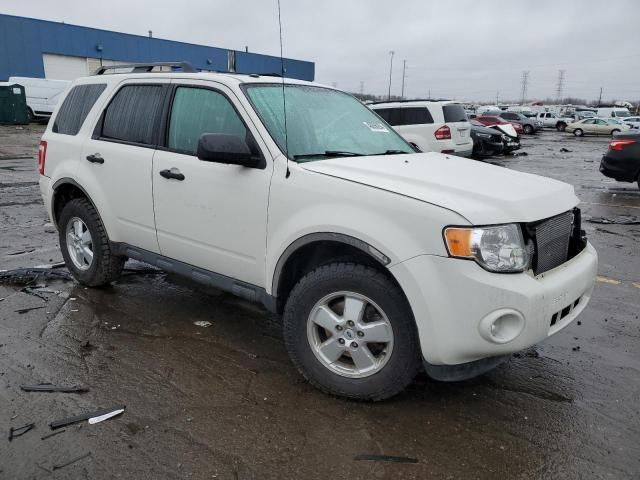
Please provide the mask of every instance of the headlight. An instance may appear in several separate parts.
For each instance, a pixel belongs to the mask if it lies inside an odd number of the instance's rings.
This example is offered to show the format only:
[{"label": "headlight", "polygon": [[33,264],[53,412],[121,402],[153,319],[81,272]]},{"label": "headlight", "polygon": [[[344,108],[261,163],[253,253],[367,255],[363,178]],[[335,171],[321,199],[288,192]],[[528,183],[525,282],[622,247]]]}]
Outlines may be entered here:
[{"label": "headlight", "polygon": [[451,257],[472,259],[485,269],[494,272],[521,272],[526,270],[530,267],[531,256],[525,243],[519,224],[508,224],[499,226],[470,228],[458,227],[449,227],[445,229],[444,235],[448,252]]}]

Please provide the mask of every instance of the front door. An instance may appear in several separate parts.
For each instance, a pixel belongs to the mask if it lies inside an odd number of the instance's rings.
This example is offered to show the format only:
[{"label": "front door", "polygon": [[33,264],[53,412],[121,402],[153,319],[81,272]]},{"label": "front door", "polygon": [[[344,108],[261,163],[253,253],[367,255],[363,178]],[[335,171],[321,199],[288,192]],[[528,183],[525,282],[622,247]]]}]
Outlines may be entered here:
[{"label": "front door", "polygon": [[[173,86],[173,99],[167,122],[166,147],[156,152],[153,161],[153,194],[158,242],[162,255],[199,267],[259,286],[264,287],[267,212],[269,187],[272,171],[271,158],[264,158],[264,168],[251,168],[199,160],[196,155],[198,139],[203,133],[221,133],[237,135],[247,142],[258,156],[267,150],[251,124],[243,121],[243,108],[232,91],[217,83],[193,80]],[[179,177],[165,178],[162,173],[168,169]]]}]

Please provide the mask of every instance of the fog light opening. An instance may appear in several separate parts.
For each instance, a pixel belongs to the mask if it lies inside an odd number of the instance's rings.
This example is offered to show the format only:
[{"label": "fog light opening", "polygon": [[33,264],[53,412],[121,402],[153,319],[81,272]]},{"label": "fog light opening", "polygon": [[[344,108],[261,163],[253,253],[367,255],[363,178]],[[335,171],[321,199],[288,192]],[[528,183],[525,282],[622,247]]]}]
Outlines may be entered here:
[{"label": "fog light opening", "polygon": [[525,321],[523,315],[514,310],[508,310],[504,309],[493,312],[484,318],[480,324],[480,332],[483,337],[490,342],[502,344],[510,342],[517,338],[524,329]]}]

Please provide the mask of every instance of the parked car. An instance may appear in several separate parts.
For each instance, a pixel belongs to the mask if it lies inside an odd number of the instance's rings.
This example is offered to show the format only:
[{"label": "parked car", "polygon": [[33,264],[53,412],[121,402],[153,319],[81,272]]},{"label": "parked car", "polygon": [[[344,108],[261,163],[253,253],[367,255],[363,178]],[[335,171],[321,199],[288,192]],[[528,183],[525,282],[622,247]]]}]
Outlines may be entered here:
[{"label": "parked car", "polygon": [[562,117],[553,112],[541,112],[536,115],[536,119],[543,123],[543,127],[550,128],[554,128],[558,131],[564,131],[566,126],[575,120],[571,117]]},{"label": "parked car", "polygon": [[505,148],[504,139],[505,134],[501,131],[493,128],[486,127],[482,124],[471,119],[471,136],[473,140],[473,156],[481,158],[502,154]]},{"label": "parked car", "polygon": [[[507,134],[511,136],[516,137],[524,131],[522,126],[519,122],[509,121],[497,116],[487,116],[483,115],[475,118],[475,120],[486,126],[500,126]],[[510,126],[511,128],[506,127]]]},{"label": "parked car", "polygon": [[630,115],[628,108],[624,107],[617,107],[613,106],[611,107],[601,107],[597,108],[597,116],[601,118],[622,118],[629,117]]},{"label": "parked car", "polygon": [[71,82],[64,80],[55,80],[26,77],[10,77],[8,82],[20,84],[25,88],[25,92],[30,121],[48,119],[52,113],[66,89],[68,88]]},{"label": "parked car", "polygon": [[574,117],[574,121],[578,121],[587,118],[593,118],[597,117],[597,116],[596,112],[588,110],[577,110],[575,113]]},{"label": "parked car", "polygon": [[533,119],[527,117],[521,113],[506,111],[498,113],[500,117],[507,121],[516,122],[521,125],[523,129],[523,133],[528,134],[533,134],[538,131],[543,129],[543,124],[541,120]]},{"label": "parked car", "polygon": [[620,119],[626,124],[627,124],[633,128],[639,129],[640,127],[640,116],[629,116],[631,117],[627,117]]},{"label": "parked car", "polygon": [[566,126],[566,131],[572,133],[576,136],[591,135],[613,135],[630,129],[631,127],[622,123],[607,121],[611,119],[589,118],[577,122],[571,123]]},{"label": "parked car", "polygon": [[621,133],[611,140],[607,151],[601,160],[600,168],[600,172],[606,176],[622,182],[637,182],[640,189],[640,132]]},{"label": "parked car", "polygon": [[470,133],[470,125],[462,104],[450,101],[428,101],[415,100],[411,101],[383,102],[367,105],[381,117],[409,142],[424,152],[437,152],[453,154],[466,157],[472,155],[473,145]]},{"label": "parked car", "polygon": [[47,213],[58,230],[61,251],[69,271],[85,287],[99,287],[117,279],[129,257],[256,302],[282,315],[284,344],[295,366],[308,381],[325,392],[354,399],[381,400],[403,391],[423,365],[428,375],[441,380],[460,380],[484,373],[515,353],[558,333],[576,319],[590,300],[597,270],[597,254],[582,231],[579,203],[571,184],[441,153],[416,153],[411,145],[352,95],[316,83],[254,75],[236,75],[199,72],[183,66],[182,72],[102,74],[76,80],[53,115],[39,146],[39,183]]}]

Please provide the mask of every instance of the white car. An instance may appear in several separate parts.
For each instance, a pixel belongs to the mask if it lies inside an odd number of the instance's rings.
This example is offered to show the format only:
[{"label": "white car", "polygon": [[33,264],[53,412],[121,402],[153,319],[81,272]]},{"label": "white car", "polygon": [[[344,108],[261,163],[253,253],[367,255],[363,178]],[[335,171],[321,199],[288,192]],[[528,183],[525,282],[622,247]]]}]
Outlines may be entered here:
[{"label": "white car", "polygon": [[621,120],[626,124],[627,124],[633,128],[637,129],[640,128],[640,116],[632,116],[628,117],[621,117],[620,120]]},{"label": "white car", "polygon": [[441,153],[415,153],[413,147],[350,94],[314,83],[255,75],[175,72],[96,75],[76,80],[43,134],[39,152],[39,182],[46,209],[58,231],[65,264],[81,285],[100,286],[117,279],[127,258],[140,260],[234,294],[283,314],[284,342],[294,364],[311,383],[326,392],[350,398],[381,400],[403,391],[423,365],[430,376],[443,380],[465,379],[484,373],[515,353],[560,332],[582,312],[591,298],[597,267],[597,254],[585,237],[573,187],[561,182]]},{"label": "white car", "polygon": [[22,85],[25,89],[25,94],[30,120],[49,118],[71,82],[64,80],[55,80],[27,77],[10,77],[8,82]]},{"label": "white car", "polygon": [[574,121],[573,117],[564,117],[557,114],[553,112],[541,112],[536,115],[536,119],[542,122],[544,128],[554,128],[558,131],[564,131],[568,124]]},{"label": "white car", "polygon": [[434,152],[447,153],[465,157],[471,156],[473,149],[473,141],[470,134],[471,127],[462,104],[450,101],[427,101],[414,100],[410,101],[382,102],[367,105],[379,115],[409,142],[417,147],[423,152]]}]

